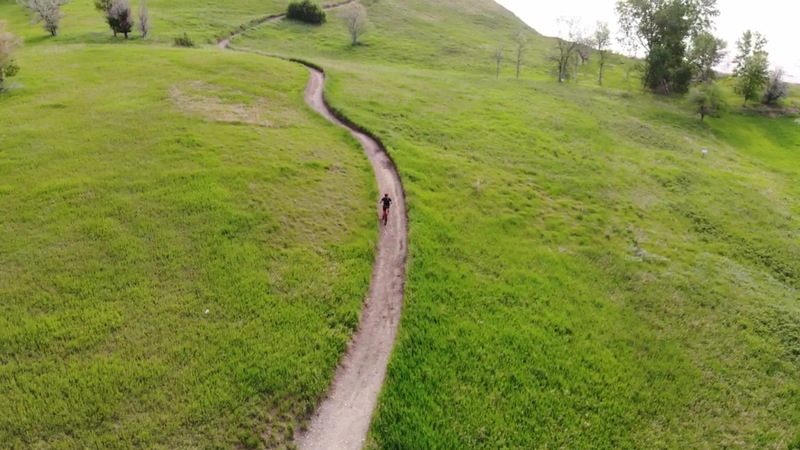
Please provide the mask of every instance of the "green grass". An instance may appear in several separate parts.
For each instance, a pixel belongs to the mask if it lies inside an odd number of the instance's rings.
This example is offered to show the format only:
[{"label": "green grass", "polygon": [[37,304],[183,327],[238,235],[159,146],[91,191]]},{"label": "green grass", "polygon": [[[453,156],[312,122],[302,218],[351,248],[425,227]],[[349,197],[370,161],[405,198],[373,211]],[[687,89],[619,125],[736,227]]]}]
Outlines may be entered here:
[{"label": "green grass", "polygon": [[[373,27],[362,46],[349,48],[344,30],[334,19],[326,28],[309,28],[285,22],[256,29],[232,45],[309,58],[327,68],[330,78],[327,94],[334,106],[382,137],[401,171],[410,207],[410,252],[406,302],[399,336],[370,436],[372,447],[386,449],[429,448],[664,448],[786,448],[800,436],[800,304],[799,194],[800,126],[791,118],[770,119],[732,114],[703,125],[676,101],[643,95],[623,81],[621,66],[612,67],[607,77],[611,89],[596,88],[589,65],[577,85],[553,83],[543,57],[547,48],[537,48],[518,82],[509,69],[495,81],[491,53],[496,41],[519,25],[512,16],[496,17],[496,7],[476,0],[459,9],[448,2],[403,2],[383,0],[368,4]],[[480,26],[487,16],[498,27]]]},{"label": "green grass", "polygon": [[[150,16],[153,28],[147,39],[161,43],[170,43],[174,36],[186,32],[199,43],[213,43],[220,37],[238,29],[241,25],[266,16],[285,12],[289,0],[239,0],[222,2],[203,0],[187,2],[186,0],[149,0]],[[61,9],[65,15],[62,21],[62,28],[58,37],[51,37],[38,25],[29,25],[27,16],[14,0],[0,0],[0,18],[9,21],[11,30],[26,39],[29,43],[52,42],[69,43],[107,43],[123,41],[123,37],[115,38],[105,22],[101,13],[95,10],[93,0],[75,0]],[[135,14],[138,10],[138,0],[132,0],[131,4]],[[333,0],[322,0],[323,4],[337,3]],[[136,30],[130,37],[138,39],[139,34]]]},{"label": "green grass", "polygon": [[[482,0],[365,0],[373,27],[353,49],[335,11],[322,28],[281,21],[250,31],[232,45],[312,60],[327,68],[329,100],[356,122],[372,130],[387,144],[404,180],[410,211],[410,252],[406,299],[400,333],[369,439],[373,448],[790,449],[800,441],[800,248],[799,125],[790,116],[776,119],[732,113],[703,125],[677,101],[642,95],[634,82],[624,82],[624,57],[609,66],[606,89],[594,85],[596,62],[583,67],[577,83],[555,84],[545,58],[552,41],[528,29],[532,47],[519,81],[506,61],[500,81],[494,79],[493,49],[522,24],[493,3]],[[63,34],[53,40],[27,25],[16,6],[4,1],[0,12],[29,43],[20,54],[19,86],[0,99],[0,406],[0,440],[14,448],[220,448],[283,445],[323,392],[357,319],[373,256],[372,175],[353,141],[301,105],[305,71],[295,65],[211,50],[188,51],[146,46],[83,45],[112,42],[110,34],[86,0],[68,7]],[[282,10],[284,4],[237,1],[234,6],[153,2],[157,44],[184,30],[207,42],[246,21]]]},{"label": "green grass", "polygon": [[12,92],[0,96],[0,412],[0,447],[12,449],[43,448],[231,448],[236,444],[282,445],[326,390],[358,317],[371,272],[375,234],[373,173],[354,140],[303,105],[303,91],[309,72],[294,64],[232,52],[66,45],[27,47],[18,57],[23,69]]}]

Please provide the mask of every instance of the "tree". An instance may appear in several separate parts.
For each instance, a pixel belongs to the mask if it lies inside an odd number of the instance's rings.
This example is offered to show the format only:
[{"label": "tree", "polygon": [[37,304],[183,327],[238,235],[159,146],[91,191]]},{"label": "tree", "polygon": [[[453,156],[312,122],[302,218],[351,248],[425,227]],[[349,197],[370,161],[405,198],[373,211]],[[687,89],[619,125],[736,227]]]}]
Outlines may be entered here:
[{"label": "tree", "polygon": [[151,28],[149,18],[149,8],[146,0],[141,0],[140,3],[138,13],[138,20],[139,18],[138,27],[140,32],[143,40],[147,35]]},{"label": "tree", "polygon": [[63,16],[60,7],[69,3],[69,0],[17,0],[18,4],[29,13],[31,24],[43,23],[44,29],[49,32],[52,36],[56,36],[60,25],[60,21]]},{"label": "tree", "polygon": [[132,31],[134,26],[133,15],[130,4],[128,0],[116,0],[112,5],[110,9],[106,14],[106,21],[116,37],[118,33],[124,34],[126,40],[128,38],[128,34]]},{"label": "tree", "polygon": [[758,101],[763,89],[769,78],[769,66],[768,55],[764,48],[767,42],[765,38],[757,33],[753,33],[748,29],[737,42],[738,53],[734,61],[736,65],[734,72],[737,81],[734,87],[734,92],[744,97],[744,106],[746,106],[748,100]]},{"label": "tree", "polygon": [[701,117],[701,123],[707,115],[714,117],[724,109],[725,105],[723,96],[719,86],[713,83],[704,83],[690,89],[688,99],[689,103]]},{"label": "tree", "polygon": [[599,71],[598,80],[598,84],[602,86],[604,68],[608,57],[610,53],[611,34],[608,23],[599,21],[593,37],[594,44],[598,54]]},{"label": "tree", "polygon": [[623,38],[628,41],[635,41],[645,49],[646,53],[642,80],[645,86],[655,92],[666,94],[686,91],[691,81],[691,67],[686,58],[686,44],[688,40],[711,28],[715,17],[719,15],[716,5],[716,0],[618,0],[616,8]]},{"label": "tree", "polygon": [[707,83],[712,81],[716,75],[714,68],[725,58],[727,43],[723,40],[715,37],[710,33],[705,31],[696,35],[692,41],[691,49],[689,59],[694,71],[696,79]]},{"label": "tree", "polygon": [[516,65],[516,78],[519,79],[520,73],[521,65],[523,61],[524,54],[527,48],[527,39],[522,29],[518,29],[514,34],[515,47]]},{"label": "tree", "polygon": [[368,21],[366,10],[361,4],[356,4],[343,11],[342,18],[347,28],[351,38],[351,42],[353,46],[357,45],[359,37],[363,35],[367,31]]},{"label": "tree", "polygon": [[778,67],[770,72],[766,90],[763,95],[762,99],[762,103],[769,105],[776,105],[778,101],[787,96],[789,91],[789,87],[788,83],[784,81],[785,72],[782,68]]},{"label": "tree", "polygon": [[737,55],[734,60],[734,69],[733,73],[738,76],[744,69],[744,67],[748,59],[752,57],[757,53],[765,52],[765,47],[767,43],[767,39],[759,33],[746,30],[737,42]]},{"label": "tree", "polygon": [[6,79],[15,76],[19,70],[19,66],[15,64],[14,53],[17,48],[21,47],[23,42],[21,38],[16,37],[13,33],[6,31],[6,21],[0,21],[0,93],[5,91],[4,83]]},{"label": "tree", "polygon": [[500,68],[503,58],[504,50],[504,46],[501,42],[498,46],[494,52],[494,58],[496,62],[496,78],[499,78]]},{"label": "tree", "polygon": [[108,13],[113,5],[113,1],[111,0],[95,0],[94,5],[96,10],[104,13]]},{"label": "tree", "polygon": [[556,47],[548,60],[556,66],[554,68],[557,74],[559,82],[563,82],[569,75],[570,65],[577,57],[578,49],[584,39],[583,31],[580,21],[576,18],[567,18],[563,17],[558,19],[559,31],[556,40]]}]

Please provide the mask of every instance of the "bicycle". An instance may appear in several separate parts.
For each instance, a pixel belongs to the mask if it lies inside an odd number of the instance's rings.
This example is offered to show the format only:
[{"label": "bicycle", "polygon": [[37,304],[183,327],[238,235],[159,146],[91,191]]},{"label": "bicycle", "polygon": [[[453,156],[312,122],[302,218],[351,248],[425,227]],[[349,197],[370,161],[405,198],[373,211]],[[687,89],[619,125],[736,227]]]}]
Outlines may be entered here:
[{"label": "bicycle", "polygon": [[389,209],[387,208],[388,209],[383,209],[383,211],[380,221],[382,221],[384,226],[386,226],[388,222],[388,215]]}]

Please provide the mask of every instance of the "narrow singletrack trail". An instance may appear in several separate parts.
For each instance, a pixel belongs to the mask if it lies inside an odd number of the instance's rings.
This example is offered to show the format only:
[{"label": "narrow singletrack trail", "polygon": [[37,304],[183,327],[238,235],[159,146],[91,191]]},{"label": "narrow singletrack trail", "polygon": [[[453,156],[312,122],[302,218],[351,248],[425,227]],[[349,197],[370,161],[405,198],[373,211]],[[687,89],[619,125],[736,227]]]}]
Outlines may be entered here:
[{"label": "narrow singletrack trail", "polygon": [[[326,104],[324,96],[325,74],[317,69],[306,65],[311,73],[305,92],[305,101],[313,109],[332,123],[348,130],[361,144],[373,168],[380,194],[388,193],[394,201],[387,226],[380,225],[380,233],[370,286],[363,306],[359,325],[337,370],[328,393],[311,420],[308,429],[298,435],[297,442],[301,450],[358,450],[363,447],[380,390],[384,381],[388,362],[397,333],[403,303],[408,234],[407,213],[404,190],[396,167],[380,144],[356,128],[339,120]],[[218,44],[226,49],[233,35]],[[268,18],[263,23],[280,19],[282,15]],[[349,1],[325,9],[341,6],[353,2]],[[374,199],[378,211],[378,199]]]}]

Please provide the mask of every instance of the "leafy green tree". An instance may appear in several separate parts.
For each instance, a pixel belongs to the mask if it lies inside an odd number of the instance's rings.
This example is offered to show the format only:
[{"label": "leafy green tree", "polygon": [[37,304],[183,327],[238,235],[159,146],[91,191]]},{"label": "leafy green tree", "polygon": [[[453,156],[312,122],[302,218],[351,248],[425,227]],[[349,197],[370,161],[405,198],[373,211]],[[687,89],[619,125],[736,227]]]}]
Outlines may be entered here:
[{"label": "leafy green tree", "polygon": [[715,117],[725,109],[725,103],[722,93],[718,85],[713,83],[704,83],[690,89],[688,99],[689,103],[700,116],[703,123],[705,116]]},{"label": "leafy green tree", "polygon": [[646,53],[642,80],[646,87],[653,91],[665,94],[686,92],[691,81],[692,69],[687,59],[687,42],[712,27],[714,18],[719,15],[715,0],[618,0],[616,8],[624,40],[637,42],[645,49]]},{"label": "leafy green tree", "polygon": [[737,55],[734,60],[735,67],[734,70],[734,75],[739,75],[742,70],[743,70],[747,60],[757,53],[765,52],[765,47],[767,43],[767,39],[759,33],[746,30],[737,42]]},{"label": "leafy green tree", "polygon": [[734,87],[734,92],[744,97],[744,106],[746,106],[748,100],[754,101],[758,101],[769,78],[769,67],[768,54],[764,49],[767,41],[764,37],[757,33],[753,33],[748,29],[737,43],[738,53],[735,59],[736,66],[734,72],[737,79],[736,83]]},{"label": "leafy green tree", "polygon": [[725,57],[727,44],[724,40],[717,38],[708,32],[700,32],[692,41],[689,59],[697,79],[704,82],[711,82],[716,76],[714,69]]},{"label": "leafy green tree", "polygon": [[16,49],[22,46],[22,39],[15,36],[13,33],[6,31],[6,21],[0,21],[0,93],[5,91],[4,83],[6,79],[14,76],[19,72],[19,67],[14,60],[14,53]]},{"label": "leafy green tree", "polygon": [[611,32],[608,23],[602,21],[597,23],[597,27],[595,30],[592,40],[599,56],[598,60],[599,66],[598,84],[602,86],[605,65],[610,54],[611,36]]}]

